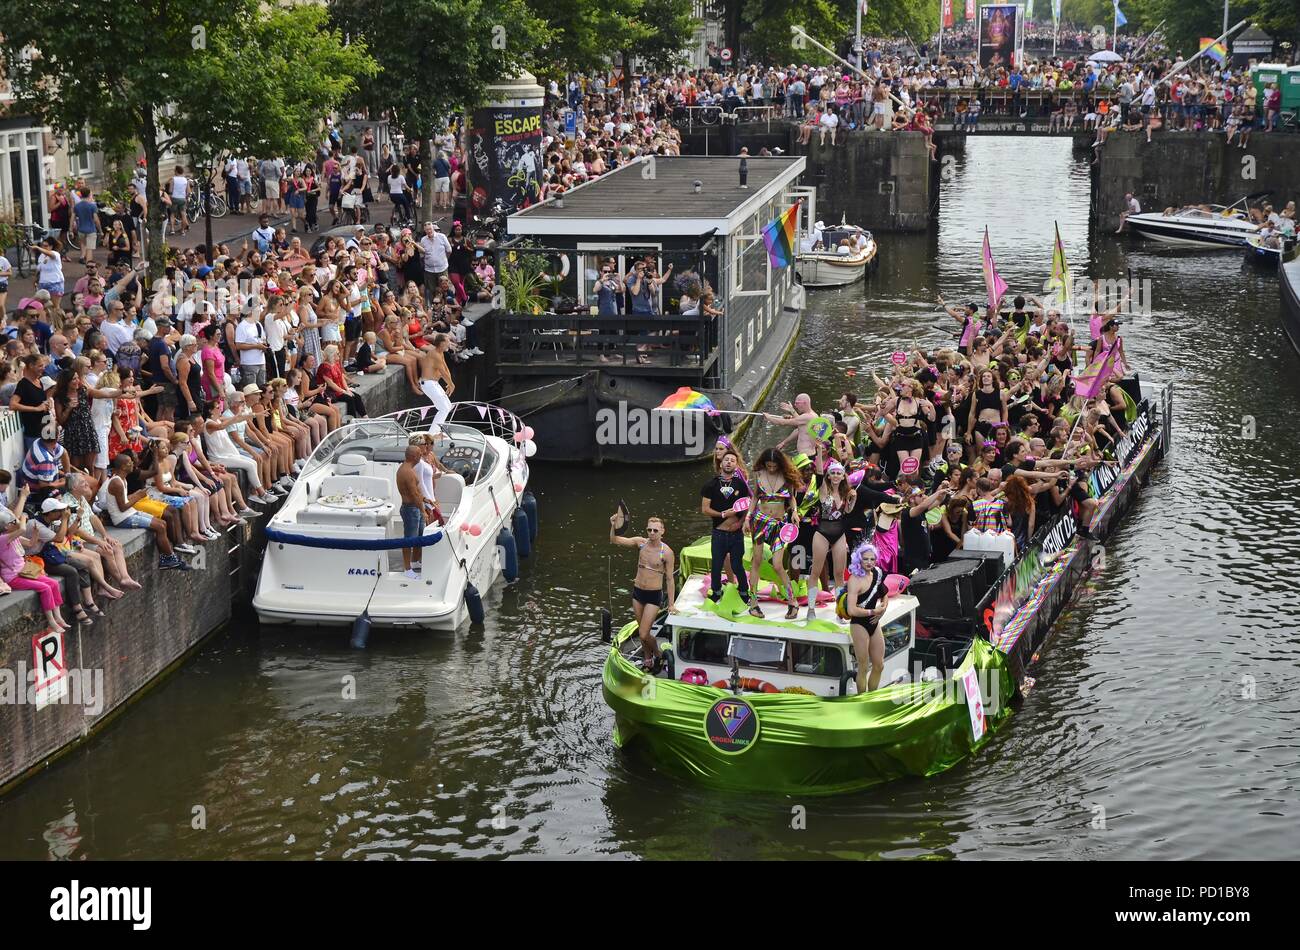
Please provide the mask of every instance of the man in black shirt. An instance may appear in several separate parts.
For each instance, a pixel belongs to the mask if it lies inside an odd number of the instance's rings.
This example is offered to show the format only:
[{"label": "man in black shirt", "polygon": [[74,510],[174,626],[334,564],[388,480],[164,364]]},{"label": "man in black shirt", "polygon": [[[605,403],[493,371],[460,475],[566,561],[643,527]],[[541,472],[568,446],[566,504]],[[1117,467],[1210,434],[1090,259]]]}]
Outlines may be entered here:
[{"label": "man in black shirt", "polygon": [[[711,577],[710,596],[716,602],[722,597],[722,574],[724,562],[730,555],[730,569],[736,578],[738,590],[742,599],[748,602],[750,598],[747,573],[744,562],[743,514],[735,512],[735,504],[739,499],[751,497],[750,490],[743,480],[735,475],[739,458],[733,450],[726,450],[720,461],[720,473],[701,488],[701,512],[713,520],[711,539]],[[761,610],[756,603],[751,606],[750,614],[762,618]]]},{"label": "man in black shirt", "polygon": [[9,401],[9,408],[18,414],[24,437],[24,451],[30,451],[32,445],[40,436],[47,415],[52,416],[54,412],[53,399],[47,395],[41,381],[46,356],[34,352],[21,358],[22,374]]},{"label": "man in black shirt", "polygon": [[900,490],[907,498],[909,506],[900,513],[901,548],[899,561],[901,574],[909,575],[914,571],[927,569],[931,563],[930,525],[926,519],[926,513],[937,505],[945,503],[952,493],[952,487],[943,483],[933,494],[925,495],[923,490],[911,481],[917,476],[906,476]]}]

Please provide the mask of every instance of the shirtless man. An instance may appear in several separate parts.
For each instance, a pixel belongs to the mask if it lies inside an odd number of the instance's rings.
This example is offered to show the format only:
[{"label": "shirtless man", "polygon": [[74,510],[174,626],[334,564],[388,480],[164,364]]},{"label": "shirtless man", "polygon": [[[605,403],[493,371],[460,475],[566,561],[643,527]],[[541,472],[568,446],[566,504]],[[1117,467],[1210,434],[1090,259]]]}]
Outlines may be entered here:
[{"label": "shirtless man", "polygon": [[638,624],[638,634],[642,643],[645,669],[657,674],[662,666],[662,654],[651,631],[652,624],[664,604],[665,585],[669,612],[675,612],[675,593],[674,588],[675,562],[674,551],[663,543],[664,525],[659,517],[648,518],[646,530],[649,537],[618,537],[616,531],[621,525],[622,515],[617,513],[610,517],[610,540],[614,545],[629,547],[635,546],[638,550],[638,563],[632,594],[634,611]]},{"label": "shirtless man", "polygon": [[[450,337],[442,333],[437,333],[432,336],[430,348],[422,352],[419,361],[420,389],[437,409],[433,422],[437,424],[443,422],[450,413],[451,405],[449,397],[454,391],[455,386],[449,369],[445,360],[445,353],[450,349]],[[446,387],[444,391],[438,380],[445,381]]]},{"label": "shirtless man", "polygon": [[[425,496],[416,467],[423,457],[424,451],[423,446],[411,444],[407,447],[404,459],[396,474],[396,483],[401,499],[400,513],[403,527],[403,537],[408,538],[423,535],[426,511],[433,501]],[[420,575],[411,564],[421,549],[402,547],[402,557],[405,576],[411,579],[418,579]]]},{"label": "shirtless man", "polygon": [[792,438],[796,439],[797,451],[812,459],[816,452],[816,443],[807,431],[807,424],[819,415],[812,409],[809,394],[801,393],[796,396],[793,406],[788,403],[782,403],[780,407],[787,416],[776,416],[765,412],[764,417],[770,424],[794,427],[794,431],[778,444],[777,448],[784,450]]}]

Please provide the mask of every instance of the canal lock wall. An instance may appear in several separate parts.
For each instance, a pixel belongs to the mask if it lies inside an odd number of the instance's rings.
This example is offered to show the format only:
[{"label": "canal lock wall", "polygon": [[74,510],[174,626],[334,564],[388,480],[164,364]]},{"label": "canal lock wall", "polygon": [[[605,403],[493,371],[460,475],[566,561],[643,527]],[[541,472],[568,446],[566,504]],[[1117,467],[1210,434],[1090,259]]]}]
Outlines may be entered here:
[{"label": "canal lock wall", "polygon": [[[970,135],[1045,136],[1033,123],[987,123],[975,134],[940,129],[933,134],[939,161],[929,161],[923,135],[918,132],[889,133],[839,130],[835,145],[820,145],[820,132],[814,132],[808,145],[797,145],[798,126],[787,120],[691,128],[682,132],[683,154],[736,155],[743,146],[756,156],[763,147],[808,157],[804,183],[818,187],[816,216],[830,225],[841,218],[875,231],[925,231],[939,210],[939,185],[950,157],[963,153]],[[1271,192],[1270,200],[1279,211],[1288,201],[1300,199],[1300,134],[1254,132],[1246,149],[1228,145],[1223,133],[1158,131],[1149,145],[1143,132],[1112,132],[1097,153],[1092,169],[1091,218],[1095,226],[1115,230],[1124,209],[1124,194],[1136,194],[1144,211],[1201,203],[1229,205],[1250,193]],[[1075,132],[1071,137],[1075,156],[1092,155],[1093,132]]]}]

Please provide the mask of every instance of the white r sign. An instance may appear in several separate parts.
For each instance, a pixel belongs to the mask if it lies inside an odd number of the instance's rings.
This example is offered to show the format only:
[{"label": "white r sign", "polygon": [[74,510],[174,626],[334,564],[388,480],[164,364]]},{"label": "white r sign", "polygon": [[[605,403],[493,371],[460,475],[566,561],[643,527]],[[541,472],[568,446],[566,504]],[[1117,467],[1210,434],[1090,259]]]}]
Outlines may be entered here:
[{"label": "white r sign", "polygon": [[33,636],[33,671],[35,691],[35,706],[39,709],[66,696],[68,691],[68,678],[63,636],[61,632],[52,630]]}]

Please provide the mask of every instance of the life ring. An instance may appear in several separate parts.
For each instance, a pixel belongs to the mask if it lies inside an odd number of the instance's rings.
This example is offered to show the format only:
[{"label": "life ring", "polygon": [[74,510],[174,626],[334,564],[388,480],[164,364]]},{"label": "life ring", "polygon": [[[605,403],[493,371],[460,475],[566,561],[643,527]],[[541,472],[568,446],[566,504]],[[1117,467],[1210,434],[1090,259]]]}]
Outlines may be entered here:
[{"label": "life ring", "polygon": [[[769,693],[776,693],[781,691],[772,684],[760,679],[749,677],[740,677],[739,686],[742,691]],[[721,689],[731,689],[730,680],[720,680],[712,683],[713,687]]]}]

